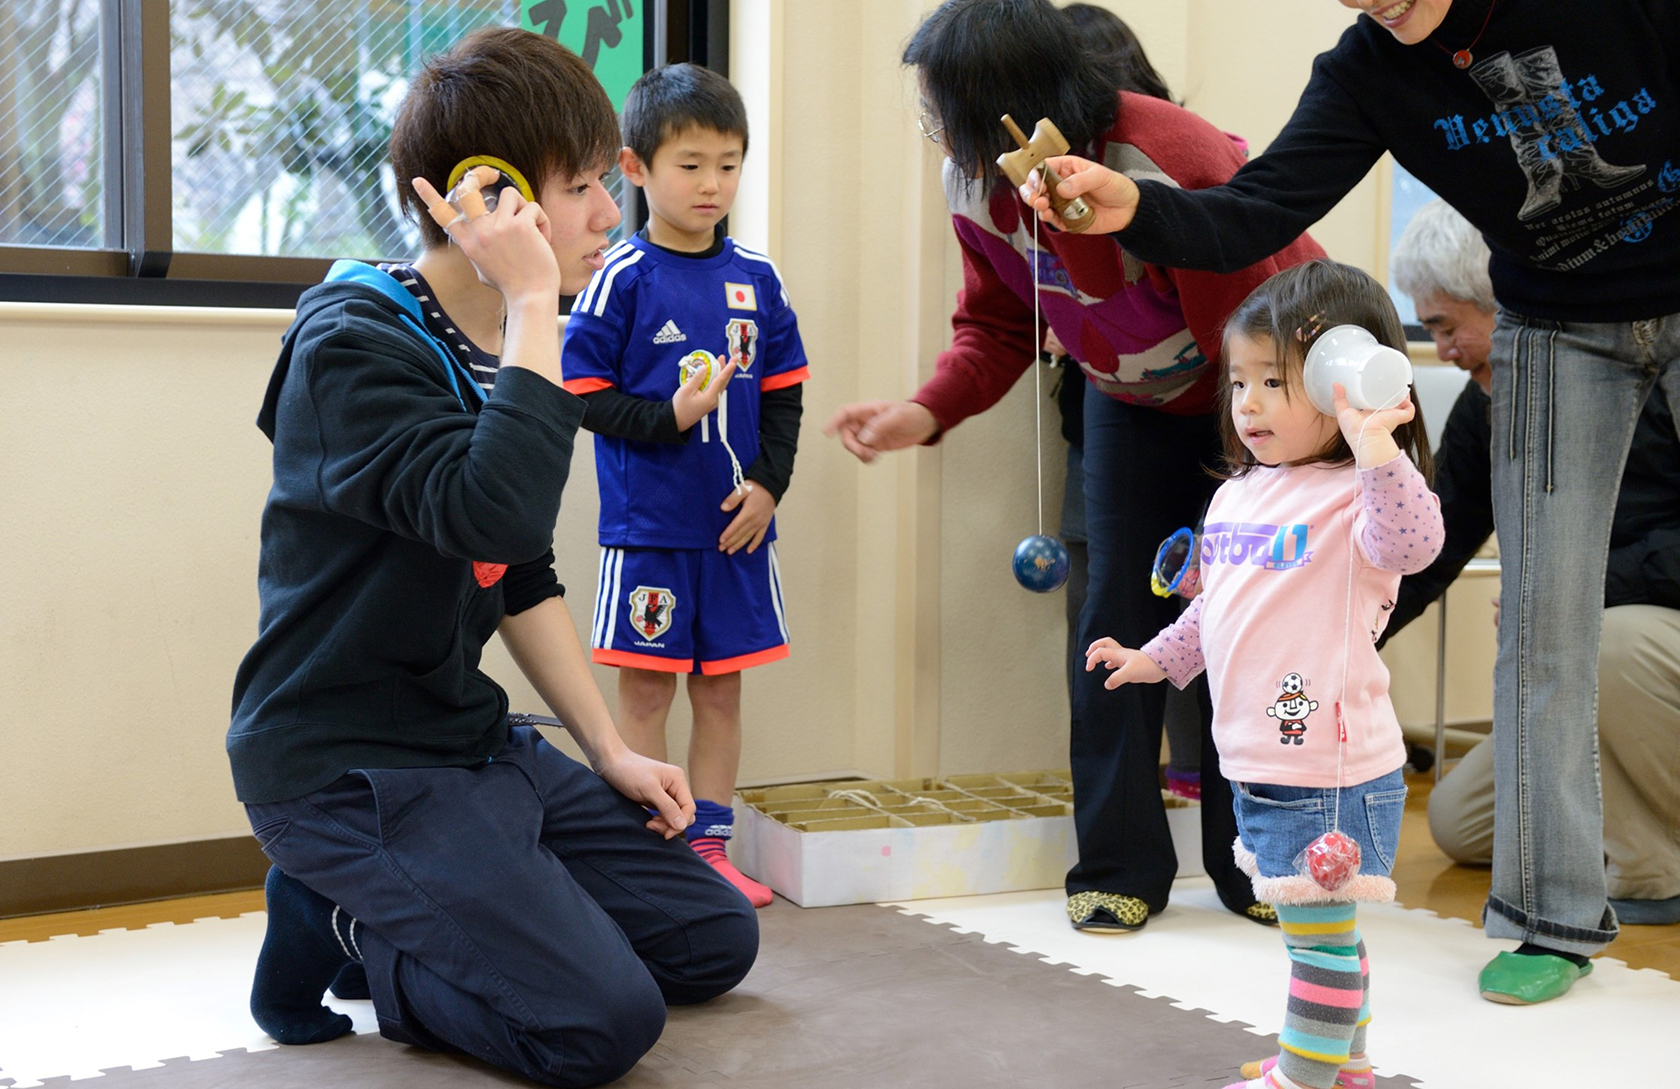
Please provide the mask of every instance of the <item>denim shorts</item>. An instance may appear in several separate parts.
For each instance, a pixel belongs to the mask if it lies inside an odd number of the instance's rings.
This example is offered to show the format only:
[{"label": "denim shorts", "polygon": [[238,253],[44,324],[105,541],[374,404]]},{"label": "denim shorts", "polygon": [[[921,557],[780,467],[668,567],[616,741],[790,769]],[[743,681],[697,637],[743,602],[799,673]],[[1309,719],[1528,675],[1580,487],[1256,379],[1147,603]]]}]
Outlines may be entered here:
[{"label": "denim shorts", "polygon": [[[1360,877],[1387,878],[1393,867],[1407,792],[1401,769],[1361,784],[1338,789],[1235,782],[1234,803],[1241,849],[1252,856],[1252,871],[1258,887],[1263,880],[1299,878],[1294,860],[1302,850],[1337,824],[1337,797],[1340,793],[1339,829],[1358,843],[1361,852]],[[1300,887],[1298,896],[1260,897],[1272,902],[1330,898],[1311,895],[1310,878],[1301,879],[1309,884]],[[1392,898],[1391,883],[1382,882],[1390,891],[1386,897],[1358,895],[1351,899]]]}]

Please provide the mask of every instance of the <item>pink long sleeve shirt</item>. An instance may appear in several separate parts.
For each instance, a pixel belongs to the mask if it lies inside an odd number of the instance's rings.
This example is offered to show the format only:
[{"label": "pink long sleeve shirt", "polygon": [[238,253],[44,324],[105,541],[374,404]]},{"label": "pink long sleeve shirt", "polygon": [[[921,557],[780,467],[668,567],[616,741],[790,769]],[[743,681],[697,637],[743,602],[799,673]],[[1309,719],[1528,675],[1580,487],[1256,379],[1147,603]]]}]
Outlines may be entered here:
[{"label": "pink long sleeve shirt", "polygon": [[[1214,705],[1213,731],[1223,775],[1234,781],[1316,787],[1357,785],[1390,772],[1405,763],[1404,743],[1389,695],[1389,674],[1374,648],[1393,606],[1401,575],[1419,572],[1439,554],[1444,535],[1438,500],[1410,460],[1403,455],[1365,471],[1346,466],[1260,467],[1219,487],[1207,512],[1200,552],[1203,590],[1179,619],[1141,649],[1181,688],[1206,668]],[[1341,706],[1347,741],[1338,783],[1338,702]]]}]

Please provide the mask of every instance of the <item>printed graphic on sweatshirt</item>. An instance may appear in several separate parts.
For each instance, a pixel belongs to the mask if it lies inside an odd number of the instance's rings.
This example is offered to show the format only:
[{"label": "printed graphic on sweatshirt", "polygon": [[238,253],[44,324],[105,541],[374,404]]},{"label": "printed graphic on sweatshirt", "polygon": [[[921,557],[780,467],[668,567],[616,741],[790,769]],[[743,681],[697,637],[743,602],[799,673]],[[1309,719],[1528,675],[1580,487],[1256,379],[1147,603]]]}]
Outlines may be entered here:
[{"label": "printed graphic on sweatshirt", "polygon": [[1057,292],[1076,298],[1080,298],[1080,293],[1074,283],[1071,275],[1057,254],[1047,249],[1034,250],[1029,248],[1025,254],[1034,268],[1034,274],[1038,288],[1042,291]]},{"label": "printed graphic on sweatshirt", "polygon": [[1177,377],[1189,373],[1198,373],[1207,366],[1207,360],[1194,338],[1189,338],[1174,352],[1170,363],[1160,367],[1144,367],[1143,378],[1148,381]]},{"label": "printed graphic on sweatshirt", "polygon": [[[978,266],[970,268],[991,286],[999,282],[1020,299],[1030,315],[1036,296],[1043,323],[1054,329],[1098,390],[1128,404],[1163,406],[1197,386],[1210,367],[1187,328],[1182,303],[1167,276],[1149,276],[1146,267],[1119,248],[1111,236],[1048,232],[1033,238],[1034,218],[1022,215],[1022,204],[1006,186],[990,193],[987,186],[969,183],[947,158],[943,175],[947,202],[960,240],[978,254]],[[1131,176],[1172,180],[1135,146],[1109,144],[1104,154],[1108,165],[1121,164]],[[1122,256],[1122,269],[1116,269],[1115,252]]]},{"label": "printed graphic on sweatshirt", "polygon": [[1305,683],[1300,673],[1290,672],[1280,682],[1280,694],[1266,710],[1267,716],[1277,719],[1280,733],[1279,743],[1300,745],[1304,744],[1307,717],[1319,708],[1319,703],[1306,697],[1304,691]]},{"label": "printed graphic on sweatshirt", "polygon": [[631,626],[645,641],[655,640],[670,629],[675,605],[673,592],[667,588],[642,585],[631,591],[629,598],[631,609]]},{"label": "printed graphic on sweatshirt", "polygon": [[1287,571],[1309,564],[1314,556],[1308,542],[1309,526],[1305,524],[1277,525],[1258,523],[1222,523],[1205,525],[1202,543],[1201,562],[1205,565],[1229,564],[1235,566],[1254,566],[1273,571]]},{"label": "printed graphic on sweatshirt", "polygon": [[[1633,131],[1659,104],[1644,86],[1615,99],[1595,73],[1572,81],[1563,72],[1554,46],[1544,46],[1513,55],[1505,50],[1477,63],[1467,73],[1496,108],[1486,117],[1445,116],[1433,122],[1451,151],[1508,140],[1528,186],[1516,217],[1535,232],[1531,261],[1558,272],[1576,269],[1617,244],[1642,242],[1653,233],[1655,220],[1673,208],[1676,199],[1668,195],[1680,186],[1680,176],[1671,174],[1668,164],[1653,178],[1642,163],[1619,164],[1601,154],[1597,146],[1602,139]],[[1556,215],[1567,194],[1590,185],[1605,196],[1593,203]]]}]

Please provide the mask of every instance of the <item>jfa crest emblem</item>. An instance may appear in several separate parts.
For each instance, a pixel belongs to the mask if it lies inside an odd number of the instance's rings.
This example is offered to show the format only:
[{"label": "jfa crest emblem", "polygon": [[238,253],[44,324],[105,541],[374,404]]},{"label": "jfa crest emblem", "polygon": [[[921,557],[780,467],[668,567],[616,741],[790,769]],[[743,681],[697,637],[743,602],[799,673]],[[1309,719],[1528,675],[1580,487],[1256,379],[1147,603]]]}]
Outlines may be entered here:
[{"label": "jfa crest emblem", "polygon": [[757,354],[759,339],[756,321],[749,319],[730,319],[727,324],[728,350],[729,358],[736,360],[740,371],[744,373],[749,372]]},{"label": "jfa crest emblem", "polygon": [[628,595],[632,611],[630,619],[632,627],[647,640],[653,640],[664,634],[670,628],[675,602],[673,593],[667,588],[638,586]]}]

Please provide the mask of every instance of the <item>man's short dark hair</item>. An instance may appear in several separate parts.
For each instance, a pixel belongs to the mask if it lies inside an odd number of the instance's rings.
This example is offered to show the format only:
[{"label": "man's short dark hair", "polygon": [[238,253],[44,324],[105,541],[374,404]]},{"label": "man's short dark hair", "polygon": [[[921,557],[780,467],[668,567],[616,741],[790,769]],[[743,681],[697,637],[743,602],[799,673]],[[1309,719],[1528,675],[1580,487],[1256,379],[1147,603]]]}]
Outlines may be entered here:
[{"label": "man's short dark hair", "polygon": [[744,155],[748,141],[748,123],[743,101],[734,86],[719,73],[694,64],[680,63],[651,70],[635,81],[626,98],[622,122],[625,143],[645,165],[651,165],[655,152],[667,141],[693,126],[741,138]]},{"label": "man's short dark hair", "polygon": [[611,167],[620,144],[617,122],[609,97],[580,57],[552,40],[526,30],[492,26],[471,33],[449,49],[430,58],[412,81],[393,129],[390,150],[397,188],[405,214],[417,223],[427,248],[444,245],[448,239],[411,188],[410,179],[422,176],[443,194],[453,167],[473,155],[495,156],[515,167],[538,192],[548,179]]}]

